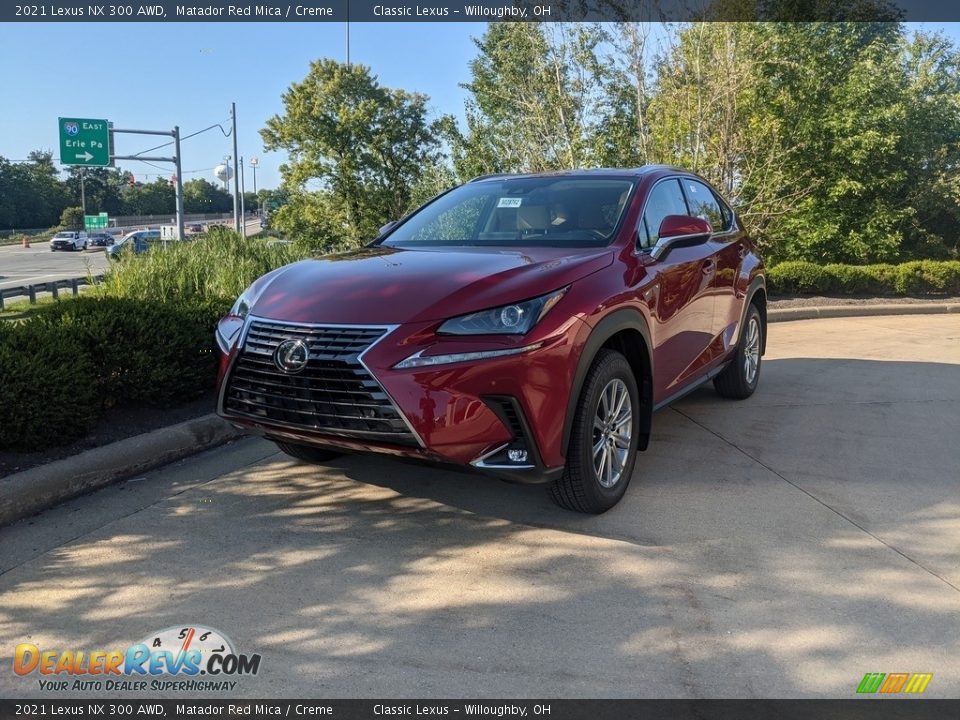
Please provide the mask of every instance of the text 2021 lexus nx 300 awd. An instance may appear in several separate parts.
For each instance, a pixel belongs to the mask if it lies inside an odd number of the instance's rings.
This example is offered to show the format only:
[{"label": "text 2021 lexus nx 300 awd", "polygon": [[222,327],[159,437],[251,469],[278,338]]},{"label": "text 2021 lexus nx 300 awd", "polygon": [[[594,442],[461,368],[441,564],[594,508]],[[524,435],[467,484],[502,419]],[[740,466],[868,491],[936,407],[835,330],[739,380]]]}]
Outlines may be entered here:
[{"label": "text 2021 lexus nx 300 awd", "polygon": [[456,465],[514,481],[545,484],[560,506],[584,512],[603,512],[619,502],[631,480],[637,453],[648,447],[654,411],[711,379],[722,397],[747,398],[757,387],[766,333],[766,291],[762,261],[728,204],[701,177],[672,167],[648,166],[632,170],[596,170],[481,177],[440,195],[399,222],[386,226],[376,240],[360,250],[292,263],[256,279],[219,323],[219,413],[237,426],[270,439],[293,457],[319,463],[344,452],[375,453]]}]

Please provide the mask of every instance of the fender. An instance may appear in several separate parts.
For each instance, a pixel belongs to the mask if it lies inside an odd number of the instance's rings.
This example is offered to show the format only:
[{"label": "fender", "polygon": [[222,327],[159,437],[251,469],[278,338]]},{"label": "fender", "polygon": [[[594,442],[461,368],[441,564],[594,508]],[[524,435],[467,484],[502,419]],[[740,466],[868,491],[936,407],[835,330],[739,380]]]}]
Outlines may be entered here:
[{"label": "fender", "polygon": [[[747,290],[744,294],[745,299],[741,311],[740,320],[736,329],[735,336],[731,343],[731,347],[735,347],[739,344],[741,331],[745,323],[748,310],[757,291],[762,289],[766,293],[765,280],[764,274],[758,274],[750,283]],[[763,325],[761,354],[765,353],[766,337],[767,337],[766,326],[766,317],[765,312],[761,312],[764,325]]]},{"label": "fender", "polygon": [[653,358],[651,338],[646,319],[640,312],[629,308],[625,308],[616,311],[605,317],[593,328],[581,352],[570,393],[563,430],[562,454],[566,457],[575,414],[587,373],[598,352],[607,341],[619,332],[626,330],[634,330],[640,333],[644,341],[648,371],[641,377],[636,377],[640,398],[640,435],[638,439],[638,450],[645,450],[648,446],[652,422],[653,402]]}]

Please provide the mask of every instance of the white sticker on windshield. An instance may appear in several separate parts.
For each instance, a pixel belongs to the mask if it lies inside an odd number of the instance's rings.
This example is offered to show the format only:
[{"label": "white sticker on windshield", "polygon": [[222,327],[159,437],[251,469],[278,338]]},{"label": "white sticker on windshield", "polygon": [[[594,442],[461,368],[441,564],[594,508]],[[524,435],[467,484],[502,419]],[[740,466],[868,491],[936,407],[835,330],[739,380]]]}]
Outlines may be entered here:
[{"label": "white sticker on windshield", "polygon": [[499,208],[517,208],[521,206],[522,198],[518,197],[504,197],[499,199],[497,206]]}]

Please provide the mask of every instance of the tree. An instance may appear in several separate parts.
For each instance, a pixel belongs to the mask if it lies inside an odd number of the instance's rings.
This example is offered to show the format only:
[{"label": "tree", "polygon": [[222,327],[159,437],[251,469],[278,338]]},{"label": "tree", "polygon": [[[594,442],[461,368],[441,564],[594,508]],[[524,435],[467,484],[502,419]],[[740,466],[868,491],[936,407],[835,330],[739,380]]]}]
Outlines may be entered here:
[{"label": "tree", "polygon": [[[77,205],[81,205],[81,199],[85,198],[87,214],[96,214],[100,212],[106,212],[111,215],[118,215],[123,214],[123,201],[121,195],[124,179],[122,173],[112,169],[101,167],[79,167],[73,166],[68,169],[68,176],[65,182],[66,188],[70,196],[70,202]],[[81,193],[81,175],[83,179],[83,193]]]},{"label": "tree", "polygon": [[605,36],[597,24],[532,23],[491,23],[482,38],[474,40],[480,54],[470,63],[471,81],[462,86],[471,93],[466,106],[466,134],[452,133],[453,157],[457,174],[463,179],[485,173],[511,171],[538,171],[592,165],[594,160],[591,145],[591,123],[599,98],[595,81],[600,71],[596,49]]},{"label": "tree", "polygon": [[85,225],[85,220],[82,207],[66,207],[62,213],[60,219],[59,226],[66,230],[73,230],[80,231],[84,229]]},{"label": "tree", "polygon": [[771,96],[766,75],[768,55],[772,52],[773,42],[760,36],[749,23],[696,23],[681,27],[671,48],[656,61],[654,68],[655,88],[643,113],[649,125],[645,161],[682,166],[704,176],[736,204],[741,219],[767,252],[775,256],[779,250],[776,234],[771,230],[778,218],[792,211],[809,191],[807,167],[797,164],[788,172],[790,158],[802,148],[802,136],[789,132],[782,116],[770,111]]},{"label": "tree", "polygon": [[138,183],[133,186],[129,186],[123,190],[123,197],[127,213],[133,215],[172,215],[176,212],[175,203],[175,190],[166,178],[158,178],[152,183],[144,184]]},{"label": "tree", "polygon": [[232,212],[232,196],[217,185],[203,178],[195,178],[183,183],[184,213],[204,213],[208,214]]},{"label": "tree", "polygon": [[68,204],[68,194],[58,175],[51,151],[38,151],[30,152],[27,162],[12,163],[0,157],[0,227],[26,229],[51,227],[57,224],[61,213]]},{"label": "tree", "polygon": [[270,118],[261,133],[266,150],[285,149],[290,161],[281,167],[282,180],[306,218],[313,218],[313,225],[305,226],[302,218],[292,225],[293,213],[279,213],[273,222],[276,227],[289,231],[326,233],[333,227],[352,245],[374,237],[379,226],[388,220],[399,217],[409,205],[411,189],[438,150],[437,125],[427,120],[427,96],[383,87],[363,65],[345,65],[326,59],[313,62],[304,81],[294,84],[283,94],[284,114]]}]

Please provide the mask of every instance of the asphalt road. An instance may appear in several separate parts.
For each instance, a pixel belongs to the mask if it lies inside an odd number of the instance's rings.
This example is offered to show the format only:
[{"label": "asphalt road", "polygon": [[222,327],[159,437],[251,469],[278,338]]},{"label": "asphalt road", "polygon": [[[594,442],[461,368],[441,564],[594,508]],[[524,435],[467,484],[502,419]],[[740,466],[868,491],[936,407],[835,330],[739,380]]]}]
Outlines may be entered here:
[{"label": "asphalt road", "polygon": [[[960,317],[947,315],[802,321],[773,325],[759,391],[748,402],[723,401],[707,387],[657,415],[652,449],[642,456],[624,502],[600,518],[559,511],[538,490],[372,458],[347,458],[318,469],[287,460],[263,440],[244,440],[71,502],[0,532],[0,647],[8,658],[17,643],[29,641],[51,649],[120,649],[161,628],[199,622],[219,629],[243,652],[263,655],[260,675],[241,678],[235,692],[243,696],[414,697],[852,697],[865,672],[933,672],[926,697],[960,697]],[[7,659],[0,670],[0,697],[40,696],[36,677],[16,678]]]},{"label": "asphalt road", "polygon": [[[79,252],[64,251],[50,252],[49,242],[33,242],[30,248],[23,248],[18,245],[0,246],[0,289],[31,284],[39,284],[64,279],[87,276],[88,270],[94,275],[102,274],[109,265],[102,247]],[[259,220],[252,220],[247,223],[247,235],[253,235],[260,232]]]},{"label": "asphalt road", "polygon": [[39,284],[57,280],[85,276],[89,271],[94,275],[103,273],[108,262],[102,249],[77,252],[62,251],[50,252],[49,244],[45,242],[34,242],[29,249],[18,246],[0,246],[0,288],[5,288],[33,284]]}]

